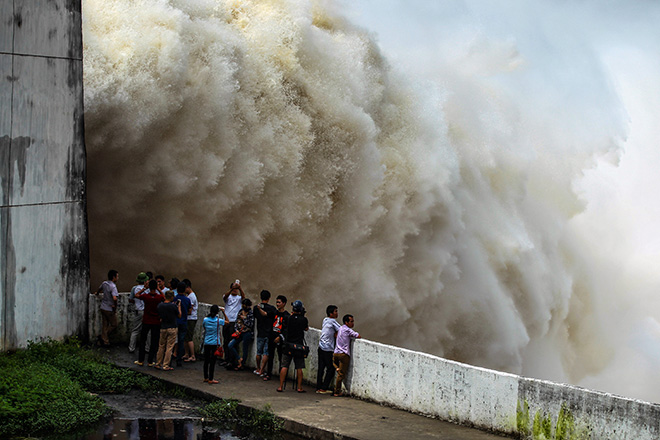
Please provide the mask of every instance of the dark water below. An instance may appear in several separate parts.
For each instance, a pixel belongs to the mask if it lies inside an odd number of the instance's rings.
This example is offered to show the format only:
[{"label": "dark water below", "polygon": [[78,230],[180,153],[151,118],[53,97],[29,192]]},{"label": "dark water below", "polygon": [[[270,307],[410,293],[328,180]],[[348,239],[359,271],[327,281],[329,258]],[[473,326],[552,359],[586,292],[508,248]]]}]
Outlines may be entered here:
[{"label": "dark water below", "polygon": [[203,427],[200,419],[111,419],[104,425],[99,427],[97,431],[74,438],[78,440],[221,440],[237,440],[241,438],[230,431],[219,430],[211,426]]},{"label": "dark water below", "polygon": [[[104,395],[100,396],[113,411],[113,418],[107,420],[97,427],[78,433],[74,433],[64,436],[45,436],[43,440],[232,440],[260,440],[265,438],[249,432],[239,432],[219,428],[203,421],[198,411],[206,402],[189,399],[184,399],[147,393],[140,391],[134,390],[126,394],[116,395]],[[299,440],[299,437],[284,433],[268,437],[268,440],[276,439],[281,440]]]}]

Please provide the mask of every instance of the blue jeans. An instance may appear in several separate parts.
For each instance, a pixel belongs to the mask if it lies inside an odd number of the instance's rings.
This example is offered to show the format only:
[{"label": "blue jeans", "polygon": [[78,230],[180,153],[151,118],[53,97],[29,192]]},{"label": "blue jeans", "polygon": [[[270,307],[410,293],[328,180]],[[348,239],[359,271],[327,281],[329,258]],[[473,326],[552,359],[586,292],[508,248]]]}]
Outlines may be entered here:
[{"label": "blue jeans", "polygon": [[249,354],[250,346],[254,338],[253,332],[245,332],[238,338],[234,338],[229,342],[228,347],[231,351],[233,355],[233,359],[237,361],[239,357],[237,349],[240,344],[243,343],[242,350],[242,359],[246,360]]}]

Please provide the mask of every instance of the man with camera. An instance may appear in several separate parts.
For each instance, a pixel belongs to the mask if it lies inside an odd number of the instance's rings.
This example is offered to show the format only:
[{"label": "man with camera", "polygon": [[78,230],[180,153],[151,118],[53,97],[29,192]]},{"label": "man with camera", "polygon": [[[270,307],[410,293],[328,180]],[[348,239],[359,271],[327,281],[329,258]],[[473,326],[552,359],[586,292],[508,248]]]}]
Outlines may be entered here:
[{"label": "man with camera", "polygon": [[309,329],[307,319],[304,315],[305,311],[302,301],[297,300],[292,303],[292,314],[289,318],[285,329],[282,335],[285,345],[280,372],[280,385],[277,391],[282,392],[287,375],[289,366],[292,360],[293,360],[297,378],[297,392],[302,393],[307,392],[302,388],[303,372],[305,365],[305,358],[310,350],[304,343],[305,332]]},{"label": "man with camera", "polygon": [[239,279],[230,284],[230,288],[223,296],[223,300],[225,304],[226,323],[223,327],[223,331],[222,335],[223,339],[223,347],[225,356],[224,365],[227,366],[232,365],[231,353],[228,347],[229,343],[232,339],[231,335],[234,333],[236,321],[239,313],[242,307],[242,302],[245,298],[245,294],[243,291]]}]

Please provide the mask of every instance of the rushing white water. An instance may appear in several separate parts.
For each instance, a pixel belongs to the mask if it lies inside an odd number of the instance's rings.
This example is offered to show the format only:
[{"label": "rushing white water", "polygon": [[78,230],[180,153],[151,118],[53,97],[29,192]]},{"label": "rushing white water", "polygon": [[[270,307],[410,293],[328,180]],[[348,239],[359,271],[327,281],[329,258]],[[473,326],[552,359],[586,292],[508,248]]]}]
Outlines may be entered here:
[{"label": "rushing white water", "polygon": [[653,229],[660,211],[651,196],[660,183],[649,170],[658,154],[655,118],[659,109],[657,8],[649,2],[570,5],[556,2],[535,2],[513,9],[497,2],[359,2],[357,6],[327,1],[291,0],[83,0],[83,23],[90,238],[93,276],[97,279],[111,266],[121,271],[126,289],[137,271],[150,270],[192,279],[201,298],[214,302],[232,279],[240,278],[253,299],[261,288],[304,301],[313,322],[319,322],[329,302],[356,316],[356,328],[370,338],[500,370],[581,384],[650,400],[660,399],[660,384],[653,374],[660,360],[657,266],[660,242]]}]

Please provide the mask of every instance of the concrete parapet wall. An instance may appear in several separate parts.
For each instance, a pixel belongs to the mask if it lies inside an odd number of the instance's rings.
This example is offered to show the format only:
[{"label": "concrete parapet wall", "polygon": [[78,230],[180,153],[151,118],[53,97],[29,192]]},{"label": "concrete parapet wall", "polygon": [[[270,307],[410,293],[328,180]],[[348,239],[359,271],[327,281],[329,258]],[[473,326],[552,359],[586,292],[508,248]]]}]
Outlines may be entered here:
[{"label": "concrete parapet wall", "polygon": [[0,1],[0,204],[0,351],[25,346],[28,340],[48,336],[56,339],[73,334],[84,335],[86,316],[89,273],[85,187],[85,150],[83,134],[82,38],[80,0],[30,1],[29,0]]},{"label": "concrete parapet wall", "polygon": [[[598,440],[613,439],[648,440],[660,438],[660,405],[640,401],[568,385],[533,379],[468,365],[427,354],[362,339],[353,342],[353,354],[345,386],[351,395],[410,411],[486,430],[535,439],[587,439]],[[310,356],[306,359],[305,380],[312,384],[316,384],[317,364],[317,350],[320,330],[311,328],[306,335],[306,342],[311,347]],[[118,315],[120,327],[116,337],[128,340],[126,330],[128,307],[127,294],[121,294]],[[100,315],[96,304],[90,310],[90,334],[100,333]],[[208,314],[209,304],[200,304],[198,315],[201,319]],[[201,326],[197,325],[195,339],[197,348],[201,343]],[[251,345],[250,365],[254,365],[255,344]],[[101,302],[93,296],[92,301]]]}]

